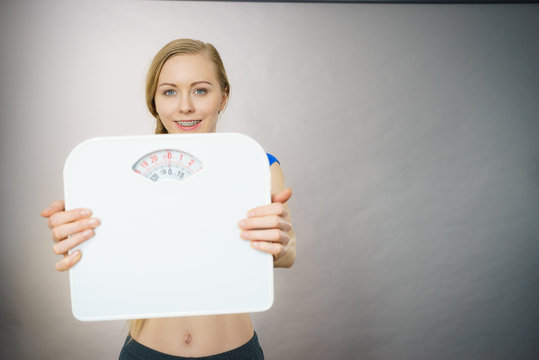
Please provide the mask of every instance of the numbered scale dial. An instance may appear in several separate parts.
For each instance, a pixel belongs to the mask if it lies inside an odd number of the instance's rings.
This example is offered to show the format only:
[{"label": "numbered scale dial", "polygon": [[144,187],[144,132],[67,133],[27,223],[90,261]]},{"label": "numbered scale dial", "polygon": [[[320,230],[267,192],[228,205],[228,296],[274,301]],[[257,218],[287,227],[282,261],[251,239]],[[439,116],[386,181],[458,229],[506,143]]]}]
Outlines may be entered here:
[{"label": "numbered scale dial", "polygon": [[132,167],[133,171],[154,182],[158,182],[165,179],[180,181],[185,180],[196,173],[202,170],[203,166],[202,162],[190,154],[176,150],[165,149],[152,152],[143,156]]}]

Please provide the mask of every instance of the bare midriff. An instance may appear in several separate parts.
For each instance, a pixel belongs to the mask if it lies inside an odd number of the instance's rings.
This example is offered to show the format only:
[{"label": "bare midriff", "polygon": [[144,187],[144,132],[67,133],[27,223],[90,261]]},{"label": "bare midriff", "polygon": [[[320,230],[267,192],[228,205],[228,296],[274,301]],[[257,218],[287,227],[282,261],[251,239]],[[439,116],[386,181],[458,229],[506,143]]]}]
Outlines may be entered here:
[{"label": "bare midriff", "polygon": [[218,354],[237,348],[248,342],[255,334],[249,314],[228,314],[226,315],[196,316],[192,317],[160,318],[146,320],[140,333],[135,340],[144,345],[157,351],[172,355],[186,357],[200,357]]}]

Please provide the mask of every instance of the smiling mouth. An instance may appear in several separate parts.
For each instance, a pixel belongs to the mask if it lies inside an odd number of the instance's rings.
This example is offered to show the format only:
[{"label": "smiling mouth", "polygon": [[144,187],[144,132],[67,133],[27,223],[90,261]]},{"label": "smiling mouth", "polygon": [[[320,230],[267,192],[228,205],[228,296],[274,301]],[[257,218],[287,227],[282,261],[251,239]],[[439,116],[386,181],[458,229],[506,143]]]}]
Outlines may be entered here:
[{"label": "smiling mouth", "polygon": [[202,121],[200,120],[190,120],[188,121],[176,121],[174,122],[183,127],[189,127],[194,126],[200,123]]}]

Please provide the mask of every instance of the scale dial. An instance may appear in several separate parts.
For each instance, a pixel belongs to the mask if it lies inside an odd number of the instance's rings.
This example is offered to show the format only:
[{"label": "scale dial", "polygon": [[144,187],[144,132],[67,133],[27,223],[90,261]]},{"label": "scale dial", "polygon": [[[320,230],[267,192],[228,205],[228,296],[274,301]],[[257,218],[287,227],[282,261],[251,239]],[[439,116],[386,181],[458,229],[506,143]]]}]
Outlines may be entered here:
[{"label": "scale dial", "polygon": [[170,179],[170,180],[183,181],[203,169],[203,163],[193,156],[183,151],[167,149],[162,149],[147,154],[142,157],[133,165],[132,170],[137,173],[154,182]]}]

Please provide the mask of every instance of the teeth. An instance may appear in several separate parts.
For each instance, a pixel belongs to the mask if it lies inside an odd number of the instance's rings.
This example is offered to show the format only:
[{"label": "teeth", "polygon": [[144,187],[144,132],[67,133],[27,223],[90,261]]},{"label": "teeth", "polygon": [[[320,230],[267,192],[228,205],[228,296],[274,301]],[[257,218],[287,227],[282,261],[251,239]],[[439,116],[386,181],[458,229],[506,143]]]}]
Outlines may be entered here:
[{"label": "teeth", "polygon": [[196,120],[192,121],[176,121],[176,123],[180,124],[182,126],[192,126],[197,124],[202,120]]}]

